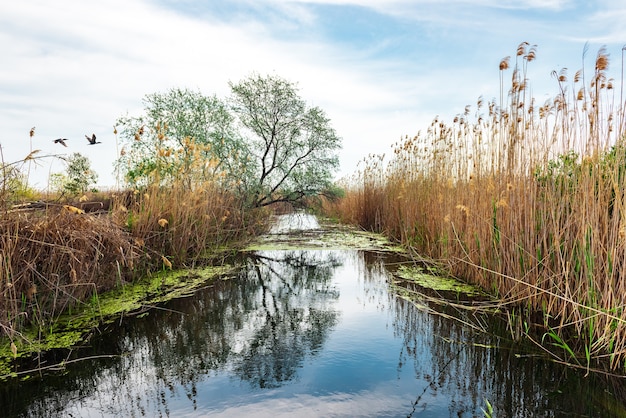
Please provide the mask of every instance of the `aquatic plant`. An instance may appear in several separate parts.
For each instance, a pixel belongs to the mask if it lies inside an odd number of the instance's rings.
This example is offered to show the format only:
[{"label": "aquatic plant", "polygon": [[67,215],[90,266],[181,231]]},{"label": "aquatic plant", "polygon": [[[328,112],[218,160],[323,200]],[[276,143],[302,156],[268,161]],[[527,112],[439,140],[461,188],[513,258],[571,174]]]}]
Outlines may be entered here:
[{"label": "aquatic plant", "polygon": [[494,416],[494,412],[492,404],[486,399],[485,400],[484,399],[485,403],[487,409],[481,408],[481,410],[483,413],[485,418],[493,418]]},{"label": "aquatic plant", "polygon": [[[163,269],[186,267],[209,263],[222,264],[219,247],[264,230],[267,214],[263,211],[245,211],[240,201],[219,183],[219,171],[206,175],[207,162],[202,156],[202,147],[188,138],[188,151],[185,155],[167,153],[161,142],[156,143],[157,167],[146,175],[152,180],[141,189],[117,190],[106,193],[90,193],[77,197],[37,192],[26,203],[16,200],[11,178],[19,178],[19,164],[3,164],[0,225],[0,336],[8,337],[14,347],[20,346],[14,342],[25,342],[25,326],[48,331],[60,315],[76,307],[85,305],[102,293]],[[166,182],[162,181],[160,167],[172,166]]]},{"label": "aquatic plant", "polygon": [[[513,59],[506,57],[499,64],[500,99],[487,102],[481,96],[474,106],[468,106],[449,123],[438,117],[422,132],[413,137],[407,136],[392,146],[392,157],[371,155],[363,161],[356,173],[337,184],[346,190],[345,197],[334,203],[326,202],[323,207],[328,215],[373,231],[382,232],[406,246],[413,252],[446,264],[451,274],[478,285],[520,310],[514,317],[526,325],[523,330],[541,329],[539,337],[526,334],[539,344],[545,329],[551,330],[543,342],[547,348],[570,348],[569,360],[575,365],[582,358],[586,368],[601,365],[622,373],[626,372],[626,260],[625,154],[624,149],[625,117],[622,97],[616,98],[614,80],[607,76],[609,57],[605,47],[598,50],[593,71],[578,70],[571,81],[565,68],[552,72],[558,93],[541,105],[531,96],[527,70],[537,55],[537,48],[525,42],[520,44]],[[504,84],[505,73],[512,70],[511,83],[506,92]]]}]

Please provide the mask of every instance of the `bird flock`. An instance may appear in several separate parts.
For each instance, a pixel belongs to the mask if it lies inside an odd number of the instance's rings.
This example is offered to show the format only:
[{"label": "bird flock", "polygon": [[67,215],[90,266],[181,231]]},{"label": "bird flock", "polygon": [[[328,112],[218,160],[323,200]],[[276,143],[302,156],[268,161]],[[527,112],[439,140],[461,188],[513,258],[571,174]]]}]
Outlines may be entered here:
[{"label": "bird flock", "polygon": [[[96,136],[97,135],[93,134],[91,136],[87,135],[84,135],[88,142],[88,145],[93,145],[102,143],[100,141],[96,141]],[[66,141],[70,140],[67,138],[58,138],[52,141],[56,144],[59,144],[65,147],[67,147]],[[34,133],[35,128],[33,127],[30,132],[32,137]]]}]

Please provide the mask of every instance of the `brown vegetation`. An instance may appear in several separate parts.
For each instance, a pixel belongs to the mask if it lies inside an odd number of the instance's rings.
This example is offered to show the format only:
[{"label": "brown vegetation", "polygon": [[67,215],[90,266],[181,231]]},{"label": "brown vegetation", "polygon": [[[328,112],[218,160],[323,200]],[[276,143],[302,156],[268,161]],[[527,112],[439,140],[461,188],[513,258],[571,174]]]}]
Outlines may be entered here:
[{"label": "brown vegetation", "polygon": [[121,229],[112,224],[109,218],[76,214],[60,205],[43,210],[5,214],[0,223],[0,248],[2,267],[0,271],[0,281],[2,288],[0,295],[0,323],[5,333],[10,335],[30,323],[46,324],[62,312],[70,305],[84,300],[89,295],[112,287],[121,280],[126,280],[139,257],[128,235]]},{"label": "brown vegetation", "polygon": [[[581,69],[569,83],[566,69],[554,73],[559,94],[539,106],[530,95],[526,73],[527,65],[536,57],[536,48],[524,43],[517,49],[507,103],[501,93],[500,103],[478,100],[474,114],[469,106],[449,124],[436,118],[426,132],[394,144],[392,158],[386,162],[384,156],[369,156],[360,172],[343,182],[347,196],[337,204],[327,205],[326,210],[342,220],[385,233],[423,255],[445,263],[453,275],[477,284],[525,312],[519,323],[511,325],[550,350],[556,358],[584,367],[604,365],[622,373],[626,371],[626,152],[624,141],[624,108],[621,93],[617,103],[613,80],[607,78],[608,55],[603,48],[599,51],[589,80]],[[540,318],[542,334],[534,335],[527,331],[532,318]],[[511,59],[507,57],[499,64],[501,89]]]},{"label": "brown vegetation", "polygon": [[[245,211],[240,201],[219,185],[218,178],[195,178],[187,165],[186,171],[180,173],[181,182],[175,178],[164,185],[156,174],[153,183],[143,189],[84,195],[68,200],[48,194],[30,195],[29,202],[16,203],[12,187],[2,187],[0,201],[0,336],[18,337],[26,325],[33,325],[43,330],[70,307],[88,302],[90,297],[158,270],[222,262],[218,248],[253,235],[265,227],[266,212],[260,210]],[[6,172],[2,180],[5,186],[10,183]]]}]

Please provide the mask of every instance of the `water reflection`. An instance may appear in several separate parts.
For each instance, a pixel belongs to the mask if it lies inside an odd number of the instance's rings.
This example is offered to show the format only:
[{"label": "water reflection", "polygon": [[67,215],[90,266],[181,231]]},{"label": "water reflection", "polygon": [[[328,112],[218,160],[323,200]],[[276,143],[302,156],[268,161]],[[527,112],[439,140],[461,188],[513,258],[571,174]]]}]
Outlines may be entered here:
[{"label": "water reflection", "polygon": [[315,354],[322,346],[330,329],[337,324],[338,311],[331,306],[340,296],[331,281],[333,270],[340,264],[333,253],[283,252],[262,252],[250,258],[244,282],[255,289],[256,297],[246,300],[249,304],[246,310],[247,315],[242,316],[247,331],[235,338],[235,346],[242,348],[237,353],[234,369],[236,374],[256,387],[263,388],[279,387],[284,382],[293,379],[306,354]]},{"label": "water reflection", "polygon": [[318,229],[320,228],[317,218],[313,215],[302,212],[296,212],[296,213],[276,217],[270,230],[270,234],[280,234],[291,233],[296,231]]},{"label": "water reflection", "polygon": [[415,308],[414,304],[389,293],[389,268],[381,254],[346,251],[263,251],[246,258],[246,265],[237,278],[219,281],[191,297],[174,301],[142,318],[135,318],[109,327],[86,348],[79,351],[81,356],[116,354],[114,358],[85,360],[68,368],[68,372],[20,383],[12,382],[1,386],[0,401],[8,415],[47,416],[195,416],[316,417],[320,416],[405,417],[479,417],[486,398],[495,406],[499,416],[516,417],[539,416],[618,416],[620,405],[590,378],[583,379],[571,372],[532,358],[517,358],[502,339],[475,331],[459,322]]}]

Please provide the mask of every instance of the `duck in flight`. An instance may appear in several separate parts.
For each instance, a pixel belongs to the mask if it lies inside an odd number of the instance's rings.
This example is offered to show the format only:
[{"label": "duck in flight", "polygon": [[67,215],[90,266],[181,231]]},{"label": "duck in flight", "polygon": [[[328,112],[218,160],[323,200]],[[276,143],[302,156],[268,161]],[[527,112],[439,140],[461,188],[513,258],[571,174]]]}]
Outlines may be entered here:
[{"label": "duck in flight", "polygon": [[65,147],[67,147],[66,143],[64,142],[68,140],[67,138],[59,138],[54,140],[54,143],[57,143],[63,145]]},{"label": "duck in flight", "polygon": [[88,146],[89,145],[99,144],[102,142],[98,141],[96,143],[96,135],[94,134],[90,137],[87,135],[85,135],[86,138],[89,142]]}]

